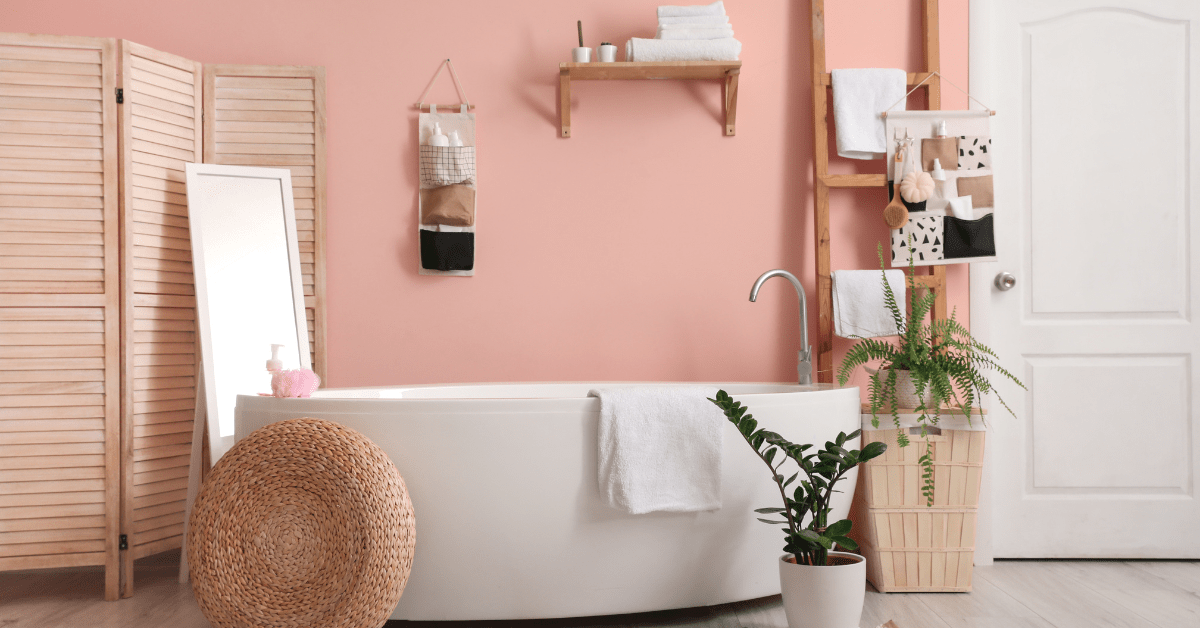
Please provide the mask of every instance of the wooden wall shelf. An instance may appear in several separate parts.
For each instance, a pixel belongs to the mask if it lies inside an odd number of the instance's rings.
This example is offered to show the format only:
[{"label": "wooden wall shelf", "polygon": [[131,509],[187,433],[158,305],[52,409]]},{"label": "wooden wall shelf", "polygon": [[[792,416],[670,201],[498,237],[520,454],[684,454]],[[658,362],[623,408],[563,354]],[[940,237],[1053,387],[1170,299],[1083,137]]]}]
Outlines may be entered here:
[{"label": "wooden wall shelf", "polygon": [[571,80],[634,80],[657,79],[694,80],[723,80],[725,120],[725,136],[735,136],[735,127],[738,81],[741,65],[740,61],[680,61],[676,62],[616,62],[560,63],[560,108],[561,138],[571,138],[570,118]]}]

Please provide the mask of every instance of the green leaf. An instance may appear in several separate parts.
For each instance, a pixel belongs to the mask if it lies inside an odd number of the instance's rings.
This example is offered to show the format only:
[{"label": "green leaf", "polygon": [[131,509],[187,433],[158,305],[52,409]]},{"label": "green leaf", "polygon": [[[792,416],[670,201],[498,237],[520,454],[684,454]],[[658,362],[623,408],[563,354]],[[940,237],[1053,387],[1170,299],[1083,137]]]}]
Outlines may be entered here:
[{"label": "green leaf", "polygon": [[858,548],[857,542],[847,537],[841,536],[837,536],[832,539],[840,548],[855,552]]},{"label": "green leaf", "polygon": [[764,523],[776,525],[780,524],[785,525],[789,525],[787,521],[772,521],[767,519],[759,518],[757,520]]},{"label": "green leaf", "polygon": [[799,531],[797,535],[805,540],[810,542],[819,544],[821,539],[820,535],[811,530],[805,529]]},{"label": "green leaf", "polygon": [[844,519],[834,523],[827,528],[826,533],[829,536],[835,537],[840,536],[844,536],[849,533],[852,527],[852,522],[848,519]]},{"label": "green leaf", "polygon": [[754,510],[755,513],[764,514],[770,514],[781,513],[785,511],[785,508],[773,507],[766,507],[760,508]]}]

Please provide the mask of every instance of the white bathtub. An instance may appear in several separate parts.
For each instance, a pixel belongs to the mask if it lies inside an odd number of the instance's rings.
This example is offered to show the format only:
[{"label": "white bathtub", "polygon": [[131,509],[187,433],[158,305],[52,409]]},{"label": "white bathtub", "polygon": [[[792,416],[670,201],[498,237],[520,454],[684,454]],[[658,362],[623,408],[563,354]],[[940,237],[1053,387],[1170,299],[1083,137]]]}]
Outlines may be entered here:
[{"label": "white bathtub", "polygon": [[[721,509],[713,512],[627,515],[601,503],[596,476],[599,399],[586,397],[589,388],[619,385],[655,385],[641,382],[454,385],[324,390],[311,400],[239,396],[236,414],[236,436],[239,440],[258,428],[283,419],[313,417],[334,421],[362,432],[387,452],[405,479],[416,512],[417,542],[411,578],[391,618],[409,620],[529,619],[605,615],[705,606],[779,594],[777,561],[783,544],[782,528],[757,522],[753,508],[780,505],[780,497],[767,469],[728,421],[725,425]],[[760,424],[797,443],[822,443],[858,428],[860,414],[859,389],[779,384],[717,384],[748,406]],[[857,474],[853,473],[840,486],[830,520],[846,517]]]}]

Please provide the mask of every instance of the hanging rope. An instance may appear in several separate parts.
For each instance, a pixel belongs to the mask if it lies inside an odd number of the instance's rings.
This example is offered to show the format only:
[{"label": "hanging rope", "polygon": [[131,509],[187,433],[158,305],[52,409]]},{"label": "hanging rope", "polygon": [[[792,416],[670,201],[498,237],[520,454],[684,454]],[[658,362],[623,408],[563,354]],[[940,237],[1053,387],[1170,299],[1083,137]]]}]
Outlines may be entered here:
[{"label": "hanging rope", "polygon": [[906,100],[908,96],[914,92],[930,79],[935,76],[942,78],[945,82],[959,91],[988,111],[989,115],[995,115],[995,111],[952,82],[947,79],[937,71],[930,73],[898,100],[881,113],[882,117],[886,118],[889,111],[902,102]]},{"label": "hanging rope", "polygon": [[425,90],[420,97],[420,102],[415,106],[419,109],[426,107],[425,98],[439,77],[441,72],[444,67],[449,67],[451,76],[457,92],[462,101],[461,106],[470,109],[475,108],[470,103],[458,78],[452,63],[451,59],[447,58],[439,67],[433,78]]}]

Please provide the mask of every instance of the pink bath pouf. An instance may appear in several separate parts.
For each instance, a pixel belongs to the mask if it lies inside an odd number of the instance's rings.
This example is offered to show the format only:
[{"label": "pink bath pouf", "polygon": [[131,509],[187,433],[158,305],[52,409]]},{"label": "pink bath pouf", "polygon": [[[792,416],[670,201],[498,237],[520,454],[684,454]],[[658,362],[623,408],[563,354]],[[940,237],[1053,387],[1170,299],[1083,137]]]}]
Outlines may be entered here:
[{"label": "pink bath pouf", "polygon": [[271,384],[273,396],[283,398],[308,398],[319,386],[321,381],[319,376],[311,370],[302,368],[303,369],[285,370],[277,371],[272,375]]}]

